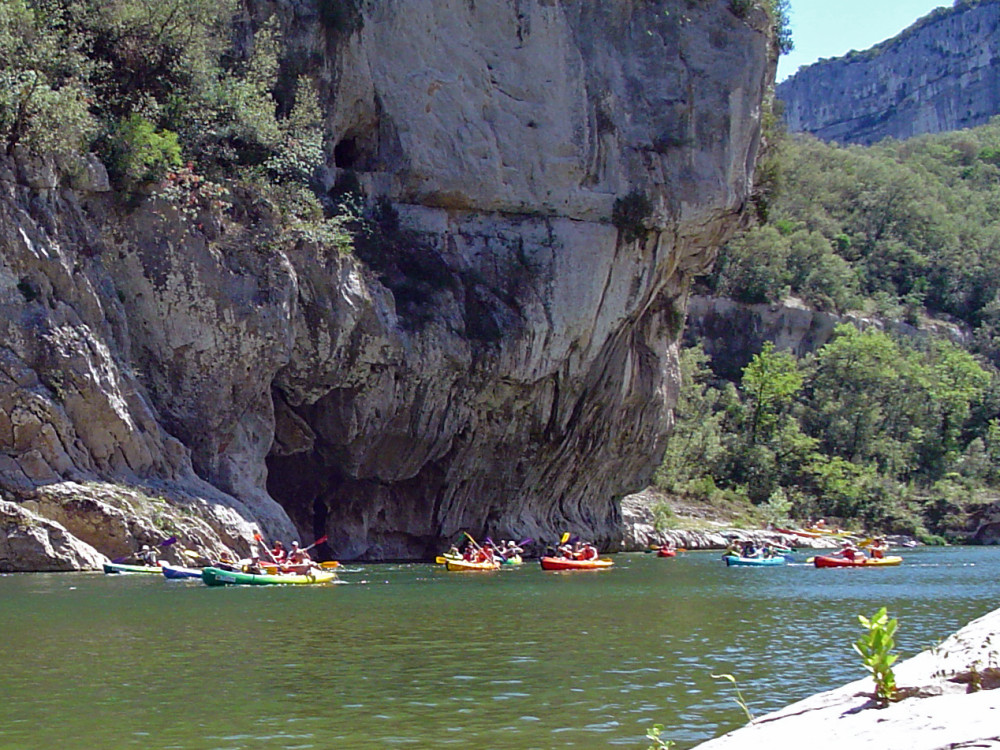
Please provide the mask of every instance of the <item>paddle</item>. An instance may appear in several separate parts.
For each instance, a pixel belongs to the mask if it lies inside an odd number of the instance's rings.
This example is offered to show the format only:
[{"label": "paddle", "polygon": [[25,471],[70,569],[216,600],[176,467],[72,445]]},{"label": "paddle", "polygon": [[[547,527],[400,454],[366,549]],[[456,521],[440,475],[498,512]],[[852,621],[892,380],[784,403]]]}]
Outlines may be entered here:
[{"label": "paddle", "polygon": [[463,531],[462,533],[467,537],[477,550],[483,551],[482,548],[471,535],[467,532]]},{"label": "paddle", "polygon": [[258,542],[258,544],[264,548],[268,555],[275,564],[279,564],[278,561],[273,554],[269,545],[265,541],[262,536],[259,532],[254,532],[254,540]]},{"label": "paddle", "polygon": [[300,551],[305,552],[328,540],[328,536],[324,535],[318,539],[308,546]]},{"label": "paddle", "polygon": [[[137,557],[137,552],[133,552],[128,555],[122,557],[114,558],[111,562],[114,564],[122,564],[129,560]],[[165,547],[169,546],[177,542],[177,536],[172,536],[159,542],[157,546]]]}]

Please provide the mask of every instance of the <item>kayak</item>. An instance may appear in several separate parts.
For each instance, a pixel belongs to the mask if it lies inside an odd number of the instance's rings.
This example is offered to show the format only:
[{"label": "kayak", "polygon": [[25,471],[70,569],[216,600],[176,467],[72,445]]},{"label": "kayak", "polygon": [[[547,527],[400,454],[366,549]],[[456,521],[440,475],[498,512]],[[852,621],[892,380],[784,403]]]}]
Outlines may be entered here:
[{"label": "kayak", "polygon": [[500,563],[495,561],[474,562],[461,559],[457,559],[447,558],[446,563],[447,570],[452,571],[493,571],[500,569]]},{"label": "kayak", "polygon": [[279,585],[296,584],[303,585],[328,583],[336,578],[336,574],[331,571],[317,571],[308,575],[290,574],[279,574],[275,575],[263,574],[253,574],[224,570],[212,567],[207,567],[202,570],[201,576],[204,583],[210,586],[239,585]]},{"label": "kayak", "polygon": [[662,557],[666,558],[675,557],[677,553],[676,549],[670,549],[659,548],[657,551],[657,557]]},{"label": "kayak", "polygon": [[113,563],[103,563],[103,569],[105,574],[136,573],[156,574],[159,575],[162,573],[160,566],[137,565]]},{"label": "kayak", "polygon": [[607,568],[611,567],[615,563],[610,559],[575,560],[559,557],[541,557],[540,563],[543,570],[553,571],[574,570],[591,570]]},{"label": "kayak", "polygon": [[162,574],[168,579],[174,580],[185,579],[201,579],[202,575],[202,568],[189,568],[180,566],[170,565],[165,563],[161,565]]},{"label": "kayak", "polygon": [[761,557],[749,558],[738,556],[730,555],[723,558],[728,566],[779,566],[784,565],[788,562],[785,557],[780,555],[768,558]]},{"label": "kayak", "polygon": [[849,560],[845,558],[824,556],[818,556],[813,559],[816,568],[865,567],[898,566],[902,561],[902,557],[896,556],[890,556],[882,558],[867,558],[855,560]]},{"label": "kayak", "polygon": [[818,531],[808,531],[801,529],[775,528],[774,530],[779,533],[795,535],[807,538],[817,538],[823,536],[823,533]]}]

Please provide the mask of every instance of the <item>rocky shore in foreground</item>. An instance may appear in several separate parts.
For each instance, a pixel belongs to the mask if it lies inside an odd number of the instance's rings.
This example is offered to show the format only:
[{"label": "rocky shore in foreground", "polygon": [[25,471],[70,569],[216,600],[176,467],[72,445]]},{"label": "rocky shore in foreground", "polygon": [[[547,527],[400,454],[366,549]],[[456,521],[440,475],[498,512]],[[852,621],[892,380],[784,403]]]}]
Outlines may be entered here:
[{"label": "rocky shore in foreground", "polygon": [[695,750],[739,750],[798,746],[806,737],[811,750],[954,750],[958,748],[1000,748],[1000,692],[994,689],[1000,686],[1000,609],[973,621],[935,647],[893,667],[902,699],[879,709],[873,699],[874,680],[866,678],[804,700],[754,720],[751,724],[698,746]]}]

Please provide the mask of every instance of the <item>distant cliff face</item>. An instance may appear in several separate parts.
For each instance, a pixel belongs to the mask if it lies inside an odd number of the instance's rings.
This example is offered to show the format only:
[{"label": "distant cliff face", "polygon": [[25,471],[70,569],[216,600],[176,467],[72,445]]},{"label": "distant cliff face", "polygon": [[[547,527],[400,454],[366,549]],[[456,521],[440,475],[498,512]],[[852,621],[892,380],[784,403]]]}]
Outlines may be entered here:
[{"label": "distant cliff face", "polygon": [[[429,555],[461,531],[552,540],[566,529],[608,543],[620,533],[619,497],[642,486],[659,460],[677,388],[677,346],[690,278],[706,266],[741,218],[759,143],[761,101],[774,72],[768,17],[758,9],[738,18],[726,2],[501,0],[353,3],[359,15],[324,24],[314,2],[251,2],[242,45],[268,17],[278,16],[295,67],[321,81],[329,130],[327,184],[351,180],[386,203],[379,232],[348,255],[306,241],[289,250],[261,244],[242,225],[247,207],[193,223],[152,199],[124,213],[111,198],[99,164],[74,165],[74,181],[25,157],[0,170],[0,210],[4,210],[0,286],[6,341],[0,379],[0,488],[32,516],[9,513],[8,532],[34,541],[51,521],[110,557],[134,538],[176,532],[190,543],[245,546],[258,524],[269,536],[330,537],[324,553],[345,558],[397,558]],[[621,207],[639,209],[624,223]]]},{"label": "distant cliff face", "polygon": [[929,337],[948,338],[959,345],[969,345],[969,333],[956,326],[942,323],[927,323],[919,329],[904,322],[852,315],[838,315],[809,309],[799,301],[792,299],[772,304],[745,304],[721,297],[692,296],[689,300],[684,336],[686,345],[700,344],[711,358],[713,372],[724,378],[737,382],[742,376],[742,371],[761,350],[766,342],[772,342],[777,349],[789,351],[798,359],[816,351],[831,340],[837,325],[851,324],[862,330],[871,327],[888,331],[898,336],[917,339]]},{"label": "distant cliff face", "polygon": [[776,96],[784,102],[786,123],[791,132],[809,132],[824,140],[845,143],[871,144],[887,137],[905,139],[918,134],[948,131],[981,125],[1000,112],[1000,0],[982,0],[935,11],[895,37],[867,51],[821,61],[805,68],[777,86]]}]

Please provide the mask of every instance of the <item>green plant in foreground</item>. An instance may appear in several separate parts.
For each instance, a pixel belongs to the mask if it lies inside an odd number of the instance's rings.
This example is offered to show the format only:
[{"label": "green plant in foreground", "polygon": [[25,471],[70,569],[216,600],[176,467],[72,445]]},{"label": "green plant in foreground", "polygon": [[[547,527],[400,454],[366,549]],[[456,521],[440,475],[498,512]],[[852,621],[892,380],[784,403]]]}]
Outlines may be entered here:
[{"label": "green plant in foreground", "polygon": [[858,614],[858,620],[867,632],[853,644],[853,648],[862,658],[864,666],[873,676],[876,687],[875,698],[882,706],[886,705],[895,698],[897,688],[891,666],[898,659],[898,655],[890,653],[895,645],[893,637],[899,622],[895,619],[889,619],[886,607],[883,607],[870,619]]},{"label": "green plant in foreground", "polygon": [[724,679],[730,681],[734,686],[736,693],[736,698],[734,699],[741,708],[746,716],[748,723],[753,723],[754,719],[752,714],[739,688],[736,680],[734,676],[730,674],[711,674],[710,676],[714,679]]},{"label": "green plant in foreground", "polygon": [[664,729],[663,724],[656,724],[648,730],[646,736],[652,743],[646,750],[668,750],[676,744],[673,740],[662,739],[662,733]]}]

